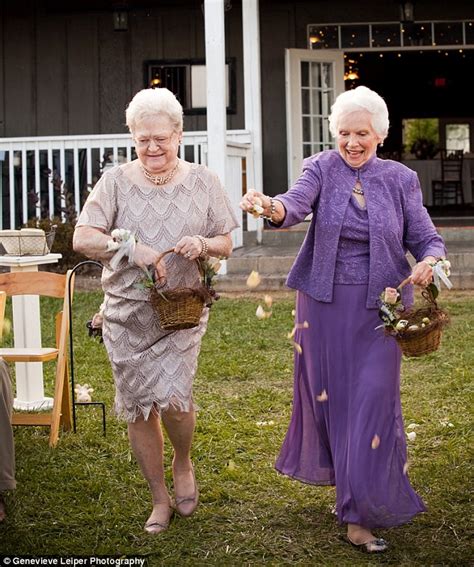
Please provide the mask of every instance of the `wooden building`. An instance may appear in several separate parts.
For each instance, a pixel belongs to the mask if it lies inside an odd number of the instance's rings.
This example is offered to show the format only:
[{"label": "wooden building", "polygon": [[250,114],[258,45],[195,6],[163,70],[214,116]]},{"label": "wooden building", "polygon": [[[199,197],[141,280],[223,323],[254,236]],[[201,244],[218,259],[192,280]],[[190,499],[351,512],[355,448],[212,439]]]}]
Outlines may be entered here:
[{"label": "wooden building", "polygon": [[[29,206],[27,196],[33,190],[40,198],[45,191],[50,214],[56,198],[49,187],[43,188],[37,168],[44,162],[50,170],[57,169],[73,191],[79,208],[95,171],[95,165],[84,165],[84,174],[72,171],[90,158],[98,164],[109,139],[125,139],[124,109],[135,92],[147,86],[167,86],[177,93],[185,108],[185,130],[191,137],[184,156],[197,160],[199,152],[211,154],[212,144],[205,137],[209,127],[206,116],[206,50],[209,58],[209,36],[213,30],[205,27],[205,7],[224,13],[224,71],[226,120],[220,125],[238,158],[252,157],[251,183],[272,195],[285,190],[298,173],[303,157],[332,145],[326,119],[333,98],[342,90],[362,83],[378,91],[387,101],[391,115],[391,131],[383,150],[403,158],[403,125],[407,119],[437,119],[439,145],[446,146],[448,125],[463,125],[454,131],[462,134],[466,156],[474,152],[474,112],[469,87],[474,60],[474,3],[470,0],[398,2],[394,0],[355,2],[347,0],[121,0],[25,0],[21,2],[2,0],[0,11],[0,161],[2,168],[2,221],[5,228],[39,213],[39,204]],[[91,146],[82,156],[77,140],[101,137],[98,148]],[[465,192],[466,208],[472,201],[473,166]],[[122,153],[114,140],[112,157],[115,162]],[[31,146],[29,140],[42,137],[44,145]],[[129,143],[122,158],[129,159],[132,150]],[[431,196],[427,187],[426,204],[430,205]],[[207,80],[216,81],[212,68]],[[192,138],[193,131],[204,138]]]}]

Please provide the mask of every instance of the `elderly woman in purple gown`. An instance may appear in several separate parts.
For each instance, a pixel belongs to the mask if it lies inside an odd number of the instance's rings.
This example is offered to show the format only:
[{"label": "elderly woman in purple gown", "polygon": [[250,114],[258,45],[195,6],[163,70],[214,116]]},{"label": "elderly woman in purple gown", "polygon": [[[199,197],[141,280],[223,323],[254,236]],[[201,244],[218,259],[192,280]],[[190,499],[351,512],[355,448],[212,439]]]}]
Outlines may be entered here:
[{"label": "elderly woman in purple gown", "polygon": [[[288,193],[272,198],[252,190],[243,197],[241,208],[249,212],[260,210],[276,227],[290,227],[313,214],[307,236],[288,277],[288,286],[296,290],[296,322],[309,322],[309,328],[297,328],[296,342],[302,346],[302,354],[295,354],[293,411],[289,428],[276,464],[279,472],[306,483],[336,486],[336,511],[340,523],[347,525],[347,541],[367,552],[381,552],[387,550],[387,542],[373,534],[373,529],[403,525],[426,508],[407,477],[407,456],[399,389],[401,352],[395,340],[384,336],[378,316],[378,297],[386,287],[395,287],[410,274],[412,284],[423,286],[432,280],[432,263],[445,256],[445,247],[422,203],[422,195],[417,175],[401,163],[377,158],[376,151],[387,135],[389,125],[387,105],[377,93],[363,86],[341,94],[335,101],[330,118],[330,129],[337,142],[337,150],[322,151],[304,161],[302,174]],[[406,285],[401,298],[406,306],[413,302],[413,285]],[[406,258],[407,249],[417,261],[412,270]]]}]

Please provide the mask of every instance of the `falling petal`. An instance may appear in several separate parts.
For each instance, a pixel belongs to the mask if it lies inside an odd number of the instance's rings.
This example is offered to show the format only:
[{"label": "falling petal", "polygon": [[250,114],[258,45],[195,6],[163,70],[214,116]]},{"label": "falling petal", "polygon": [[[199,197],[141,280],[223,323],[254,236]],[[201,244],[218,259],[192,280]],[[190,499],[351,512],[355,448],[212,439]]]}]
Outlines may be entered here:
[{"label": "falling petal", "polygon": [[417,435],[415,431],[410,431],[407,435],[408,440],[413,441],[415,440],[416,436]]},{"label": "falling petal", "polygon": [[266,314],[262,306],[260,305],[258,305],[256,312],[256,317],[260,320],[264,319],[266,318]]},{"label": "falling petal", "polygon": [[295,326],[290,333],[287,334],[288,339],[292,339],[294,336],[296,332],[296,326]]},{"label": "falling petal", "polygon": [[261,278],[258,272],[256,271],[252,271],[248,277],[247,280],[246,285],[250,288],[252,289],[257,287],[261,282]]},{"label": "falling petal", "polygon": [[296,315],[296,311],[294,309],[291,311],[291,315],[294,317]]},{"label": "falling petal", "polygon": [[273,300],[272,296],[268,295],[264,295],[264,302],[267,307],[270,308],[272,307]]},{"label": "falling petal", "polygon": [[303,323],[303,328],[309,328],[309,324],[308,321],[305,320]]},{"label": "falling petal", "polygon": [[301,345],[293,341],[293,345],[296,351],[301,355],[303,351]]},{"label": "falling petal", "polygon": [[403,474],[406,475],[408,471],[409,466],[408,462],[405,462],[404,466],[403,467]]},{"label": "falling petal", "polygon": [[327,401],[328,397],[327,393],[325,389],[324,388],[320,395],[318,395],[317,394],[316,399],[318,402],[322,402]]},{"label": "falling petal", "polygon": [[379,447],[380,443],[380,437],[376,434],[375,434],[372,440],[371,445],[372,449],[376,449]]}]

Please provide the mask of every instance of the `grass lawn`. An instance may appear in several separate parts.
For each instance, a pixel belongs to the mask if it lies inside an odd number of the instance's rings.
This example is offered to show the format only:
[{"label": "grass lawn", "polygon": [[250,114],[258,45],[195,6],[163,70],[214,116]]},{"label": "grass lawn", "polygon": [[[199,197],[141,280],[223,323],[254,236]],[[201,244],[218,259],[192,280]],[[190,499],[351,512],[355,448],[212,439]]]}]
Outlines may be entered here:
[{"label": "grass lawn", "polygon": [[[222,298],[212,309],[209,330],[203,342],[198,374],[195,383],[195,398],[200,407],[193,454],[202,502],[196,514],[190,519],[175,518],[167,532],[155,538],[144,533],[142,527],[150,511],[149,491],[129,450],[125,424],[112,417],[113,381],[103,345],[87,337],[85,323],[102,301],[97,292],[76,293],[74,307],[75,362],[76,382],[92,384],[94,400],[107,402],[107,435],[102,437],[100,412],[96,409],[77,407],[78,432],[61,435],[57,449],[49,449],[47,429],[19,427],[15,430],[18,490],[7,498],[9,517],[0,528],[0,555],[93,555],[118,554],[147,556],[149,565],[326,565],[331,566],[385,564],[396,565],[473,565],[474,553],[469,535],[473,517],[469,494],[472,453],[472,382],[474,363],[474,293],[443,293],[442,298],[454,319],[438,352],[418,360],[404,360],[402,386],[405,426],[416,422],[416,439],[409,442],[410,479],[428,506],[428,513],[418,516],[409,526],[378,532],[392,544],[391,552],[379,557],[367,557],[339,540],[343,531],[330,511],[334,503],[334,488],[306,486],[275,473],[273,465],[288,424],[291,410],[293,349],[286,335],[292,328],[293,295],[287,292],[276,295],[272,319],[258,321],[254,314],[261,295]],[[43,303],[44,341],[52,324],[51,304]],[[169,465],[171,454],[168,448],[166,459]]]}]

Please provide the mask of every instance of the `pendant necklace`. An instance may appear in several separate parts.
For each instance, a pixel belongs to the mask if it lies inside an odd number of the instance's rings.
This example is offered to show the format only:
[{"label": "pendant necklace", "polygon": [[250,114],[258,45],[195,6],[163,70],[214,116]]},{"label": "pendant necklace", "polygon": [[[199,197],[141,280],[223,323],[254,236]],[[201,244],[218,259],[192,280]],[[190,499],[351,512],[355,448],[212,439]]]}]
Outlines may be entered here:
[{"label": "pendant necklace", "polygon": [[[356,184],[353,188],[352,190],[355,194],[360,195],[364,195],[364,191],[360,185],[360,173],[358,169],[357,174],[357,179]],[[356,185],[359,184],[359,186]]]},{"label": "pendant necklace", "polygon": [[139,164],[145,177],[155,185],[164,185],[172,179],[176,173],[179,167],[179,158],[175,166],[167,175],[163,176],[155,175],[151,173],[141,164]]}]

